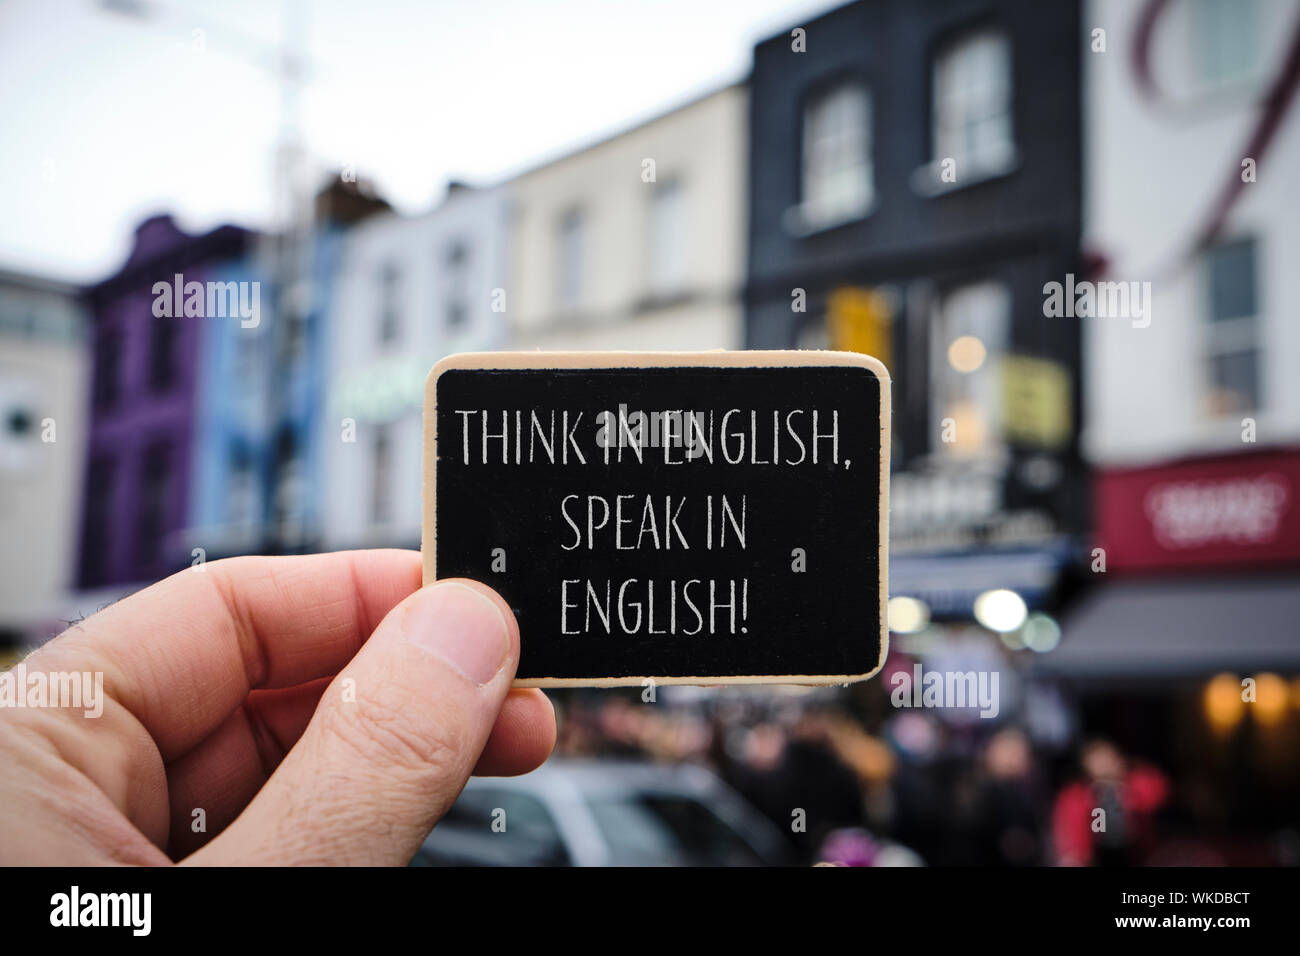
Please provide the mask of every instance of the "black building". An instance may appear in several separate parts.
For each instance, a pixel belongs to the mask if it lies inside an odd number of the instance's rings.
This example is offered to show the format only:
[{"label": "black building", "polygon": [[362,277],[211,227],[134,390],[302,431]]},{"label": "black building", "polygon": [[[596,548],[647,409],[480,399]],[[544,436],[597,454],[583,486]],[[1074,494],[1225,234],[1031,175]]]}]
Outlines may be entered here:
[{"label": "black building", "polygon": [[[893,380],[894,419],[891,593],[922,596],[935,616],[969,617],[975,595],[992,587],[1011,587],[1034,605],[1050,605],[1073,533],[1082,530],[1085,482],[1077,451],[1080,399],[1080,334],[1077,320],[1044,316],[1044,285],[1079,273],[1082,181],[1080,65],[1086,39],[1074,0],[863,0],[834,10],[757,45],[751,82],[748,280],[745,295],[747,346],[755,348],[830,347],[870,351],[888,364]],[[976,556],[977,561],[936,566],[934,556]],[[927,563],[908,562],[908,554],[925,555]]]}]

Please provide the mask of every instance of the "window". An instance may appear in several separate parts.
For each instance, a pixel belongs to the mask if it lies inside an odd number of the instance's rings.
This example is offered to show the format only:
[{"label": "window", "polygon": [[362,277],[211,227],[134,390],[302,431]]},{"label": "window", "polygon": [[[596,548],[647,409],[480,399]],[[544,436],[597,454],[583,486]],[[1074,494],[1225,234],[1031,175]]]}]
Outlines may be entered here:
[{"label": "window", "polygon": [[152,391],[159,392],[166,391],[174,384],[176,377],[176,343],[178,336],[177,318],[154,318],[151,326],[149,360],[149,384]]},{"label": "window", "polygon": [[870,141],[871,101],[867,89],[858,82],[837,86],[812,100],[805,111],[803,137],[803,192],[800,218],[806,228],[822,228],[865,215],[870,207],[873,195],[873,178]]},{"label": "window", "polygon": [[[6,362],[0,362],[0,487],[4,487],[6,477],[38,474],[32,468],[44,457],[37,453],[41,445],[42,421],[49,407],[46,389],[39,383],[45,372],[37,367],[26,373],[8,370]],[[0,498],[0,513],[7,513],[8,501]]]},{"label": "window", "polygon": [[[28,456],[23,453],[35,438],[36,422],[34,411],[30,405],[22,400],[1,403],[0,406],[0,470],[18,470],[20,463],[25,464]],[[2,402],[10,396],[0,396]]]},{"label": "window", "polygon": [[303,460],[296,434],[290,426],[286,425],[280,429],[275,446],[273,515],[276,535],[281,546],[291,548],[300,546],[304,542],[306,530],[303,510],[306,488]]},{"label": "window", "polygon": [[286,364],[294,363],[305,354],[307,345],[307,316],[296,308],[291,306],[286,311],[281,343],[282,353],[282,361]]},{"label": "window", "polygon": [[1191,9],[1193,28],[1193,62],[1199,66],[1200,80],[1206,85],[1217,86],[1248,78],[1256,66],[1258,9],[1255,0],[1194,0]]},{"label": "window", "polygon": [[228,524],[237,530],[248,531],[256,526],[258,500],[256,479],[251,456],[247,447],[241,443],[234,443],[230,449],[226,493],[226,514]]},{"label": "window", "polygon": [[932,411],[933,447],[944,454],[966,455],[997,451],[1002,445],[1002,403],[1001,358],[1006,349],[1011,303],[1009,291],[999,282],[984,282],[958,288],[943,298],[933,330],[931,346],[931,385],[934,402]]},{"label": "window", "polygon": [[1259,408],[1261,396],[1257,284],[1256,244],[1253,239],[1240,239],[1216,245],[1204,254],[1204,269],[1208,286],[1206,298],[1208,314],[1205,330],[1207,377],[1206,411],[1212,415],[1225,415]]},{"label": "window", "polygon": [[96,340],[94,360],[94,404],[97,410],[107,410],[117,403],[119,392],[121,341],[116,331],[104,331]]},{"label": "window", "polygon": [[585,223],[582,211],[573,207],[563,215],[559,223],[557,250],[558,257],[557,282],[557,298],[559,307],[563,310],[570,311],[576,310],[580,304],[582,292],[582,275]]},{"label": "window", "polygon": [[257,328],[241,328],[234,330],[235,341],[233,362],[235,378],[242,384],[247,385],[252,382],[258,370],[263,340]]},{"label": "window", "polygon": [[83,586],[92,587],[107,583],[110,564],[110,536],[114,494],[115,464],[113,459],[105,457],[95,457],[91,462],[88,469],[86,510],[83,529],[81,560],[81,582]]},{"label": "window", "polygon": [[371,521],[375,524],[382,524],[388,522],[391,516],[392,453],[390,430],[387,423],[376,427],[372,449]]},{"label": "window", "polygon": [[448,249],[445,259],[446,292],[444,297],[445,325],[449,331],[459,330],[467,323],[469,316],[468,294],[469,274],[469,255],[466,246],[460,242],[455,242]]},{"label": "window", "polygon": [[957,178],[992,175],[1005,170],[1014,162],[1010,41],[1002,31],[985,29],[961,36],[940,52],[935,62],[933,80],[933,158],[936,165],[947,159],[955,160]]},{"label": "window", "polygon": [[685,277],[686,265],[686,239],[684,191],[679,180],[673,177],[656,184],[651,195],[649,250],[649,285],[652,293],[663,295],[679,290]]},{"label": "window", "polygon": [[142,463],[141,484],[137,520],[137,558],[140,564],[147,567],[155,565],[163,554],[164,537],[166,533],[166,508],[169,495],[172,475],[171,449],[166,442],[154,442],[146,448]]},{"label": "window", "polygon": [[391,343],[399,335],[400,311],[399,297],[401,281],[400,269],[393,263],[387,263],[380,270],[378,277],[378,298],[380,305],[380,311],[378,327],[378,339],[381,344]]},{"label": "window", "polygon": [[[316,295],[313,280],[306,278],[300,278],[285,283],[277,298],[278,306],[276,330],[277,359],[281,364],[292,367],[306,357],[310,344],[310,323]],[[252,332],[256,338],[256,329],[245,329],[241,327],[240,332],[244,334]]]}]

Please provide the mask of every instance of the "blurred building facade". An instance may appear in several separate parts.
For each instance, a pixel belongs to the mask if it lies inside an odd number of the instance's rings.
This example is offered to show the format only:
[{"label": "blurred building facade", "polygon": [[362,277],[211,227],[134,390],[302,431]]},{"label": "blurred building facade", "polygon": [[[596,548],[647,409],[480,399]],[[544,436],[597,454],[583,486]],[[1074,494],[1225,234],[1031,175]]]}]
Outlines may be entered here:
[{"label": "blurred building facade", "polygon": [[0,534],[12,560],[6,560],[0,579],[0,667],[6,644],[14,643],[43,616],[50,612],[73,581],[86,437],[86,369],[84,307],[79,288],[35,276],[0,270]]},{"label": "blurred building facade", "polygon": [[343,243],[331,295],[326,374],[328,393],[319,410],[318,430],[322,437],[322,544],[330,549],[380,545],[419,548],[421,527],[422,407],[424,381],[433,363],[449,353],[499,348],[506,339],[506,201],[503,189],[476,189],[456,185],[438,207],[422,216],[379,215],[351,230]]},{"label": "blurred building facade", "polygon": [[[634,129],[489,189],[452,185],[440,206],[424,216],[397,216],[367,183],[339,176],[317,194],[313,215],[302,229],[262,237],[231,225],[191,237],[165,215],[141,223],[128,261],[118,273],[87,290],[92,320],[91,415],[78,535],[76,583],[80,592],[146,583],[188,564],[235,554],[378,545],[418,546],[422,384],[429,366],[449,352],[510,347],[681,349],[736,346],[741,336],[740,290],[743,270],[745,88],[732,85]],[[256,321],[184,312],[188,283],[237,289],[257,297]],[[160,281],[176,314],[155,314]]]},{"label": "blurred building facade", "polygon": [[527,172],[506,184],[511,210],[507,293],[511,348],[672,350],[738,347],[743,336],[739,292],[743,282],[746,161],[746,87],[736,84],[696,100],[626,132]]},{"label": "blurred building facade", "polygon": [[253,289],[257,289],[255,317],[153,318],[153,323],[188,322],[195,324],[198,337],[194,388],[192,468],[183,525],[177,535],[177,551],[193,560],[256,552],[266,547],[265,521],[271,417],[267,397],[273,378],[271,343],[275,328],[274,313],[261,298],[264,289],[269,291],[264,269],[256,252],[256,238],[248,235],[242,254],[210,267],[211,280],[249,290],[251,309]]},{"label": "blurred building facade", "polygon": [[[1292,172],[1300,162],[1300,103],[1296,103],[1295,46],[1300,10],[1294,3],[1212,0],[1161,7],[1113,0],[1090,0],[1086,22],[1107,28],[1107,51],[1086,54],[1087,246],[1105,264],[1105,279],[1150,281],[1151,311],[1141,322],[1099,318],[1087,324],[1088,420],[1084,443],[1089,459],[1101,466],[1139,465],[1210,453],[1232,455],[1265,446],[1300,446],[1300,380],[1292,370],[1300,349],[1300,328],[1288,304],[1300,255],[1300,228]],[[1244,418],[1255,421],[1255,442],[1242,441]]]},{"label": "blurred building facade", "polygon": [[[1300,775],[1300,725],[1293,706],[1300,695],[1300,431],[1300,331],[1292,307],[1300,242],[1293,171],[1300,166],[1300,5],[1246,0],[1165,4],[1091,0],[1086,7],[1085,99],[1086,247],[1096,267],[1091,278],[1144,290],[1143,309],[1084,317],[1087,423],[1082,447],[1095,472],[1089,590],[1066,618],[1061,649],[1042,662],[1044,671],[1073,683],[1094,728],[1163,761],[1185,782],[1182,806],[1197,832],[1211,836],[1236,819],[1257,830],[1293,822]],[[1207,861],[1257,862],[1225,846]]]},{"label": "blurred building facade", "polygon": [[881,357],[892,371],[894,401],[890,592],[920,601],[926,618],[971,621],[976,597],[991,589],[1014,589],[1031,606],[1052,608],[1073,539],[1083,531],[1086,484],[1078,456],[1080,358],[1078,322],[1044,317],[1042,286],[1076,267],[1081,225],[1079,10],[1074,2],[859,2],[839,8],[757,45],[751,82],[748,282],[746,290],[746,344],[753,348],[832,347],[865,351]]},{"label": "blurred building facade", "polygon": [[[200,235],[187,234],[168,216],[154,216],[138,226],[127,261],[117,273],[88,290],[92,327],[91,408],[77,579],[82,589],[150,582],[190,562],[186,536],[195,502],[191,488],[204,440],[221,437],[232,421],[220,411],[222,393],[234,394],[228,382],[203,374],[205,337],[227,334],[211,329],[212,324],[240,325],[240,316],[207,317],[208,288],[245,274],[253,238],[245,229],[226,225]],[[195,282],[201,290],[188,318],[184,309]],[[208,383],[214,402],[200,403],[200,382]]]},{"label": "blurred building facade", "polygon": [[336,432],[326,428],[322,410],[327,407],[332,385],[335,322],[356,321],[334,309],[338,278],[347,267],[347,237],[361,222],[392,211],[368,180],[340,172],[316,191],[310,216],[288,233],[264,238],[262,256],[273,279],[275,329],[270,344],[274,369],[267,399],[272,427],[266,524],[268,543],[266,549],[280,554],[319,550],[330,516],[324,506],[327,478],[326,464]]}]

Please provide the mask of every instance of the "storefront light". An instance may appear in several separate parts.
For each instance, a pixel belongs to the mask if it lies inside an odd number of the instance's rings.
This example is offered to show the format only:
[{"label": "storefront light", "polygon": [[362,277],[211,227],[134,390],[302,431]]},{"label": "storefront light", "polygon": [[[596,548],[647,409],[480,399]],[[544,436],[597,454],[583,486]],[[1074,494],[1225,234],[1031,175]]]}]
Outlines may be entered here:
[{"label": "storefront light", "polygon": [[984,363],[987,352],[986,347],[980,339],[972,335],[964,335],[953,340],[948,349],[948,358],[950,365],[955,371],[965,374],[971,373],[979,369]]},{"label": "storefront light", "polygon": [[980,593],[974,604],[974,613],[978,623],[991,630],[1004,633],[1017,630],[1025,623],[1027,615],[1027,607],[1024,601],[1016,592],[1005,589],[996,589]]},{"label": "storefront light", "polygon": [[924,630],[930,622],[930,612],[925,602],[915,598],[903,596],[891,597],[888,603],[888,618],[890,631],[901,634],[912,634]]},{"label": "storefront light", "polygon": [[1262,673],[1255,677],[1255,691],[1256,697],[1252,713],[1261,725],[1272,726],[1282,723],[1285,718],[1288,704],[1288,683],[1278,675],[1270,673]]},{"label": "storefront light", "polygon": [[1023,639],[1025,644],[1029,649],[1038,653],[1048,653],[1054,650],[1059,645],[1061,637],[1061,628],[1055,619],[1044,613],[1036,612],[1029,615],[1022,631]]},{"label": "storefront light", "polygon": [[1206,718],[1212,729],[1220,733],[1226,733],[1236,726],[1242,719],[1245,705],[1242,698],[1242,682],[1232,674],[1223,673],[1214,677],[1206,684],[1203,695],[1203,704]]}]

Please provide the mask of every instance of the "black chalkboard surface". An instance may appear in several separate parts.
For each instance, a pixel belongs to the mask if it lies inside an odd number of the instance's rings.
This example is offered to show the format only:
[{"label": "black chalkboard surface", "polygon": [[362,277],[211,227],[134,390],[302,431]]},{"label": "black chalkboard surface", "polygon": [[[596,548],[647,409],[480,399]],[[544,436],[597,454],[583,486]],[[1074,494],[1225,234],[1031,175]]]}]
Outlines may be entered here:
[{"label": "black chalkboard surface", "polygon": [[801,352],[680,353],[492,353],[457,355],[438,363],[427,380],[425,407],[424,580],[467,576],[493,586],[514,609],[522,638],[517,684],[531,686],[752,682],[841,683],[870,677],[883,663],[888,634],[884,627],[889,403],[889,377],[880,362],[857,353]]}]

